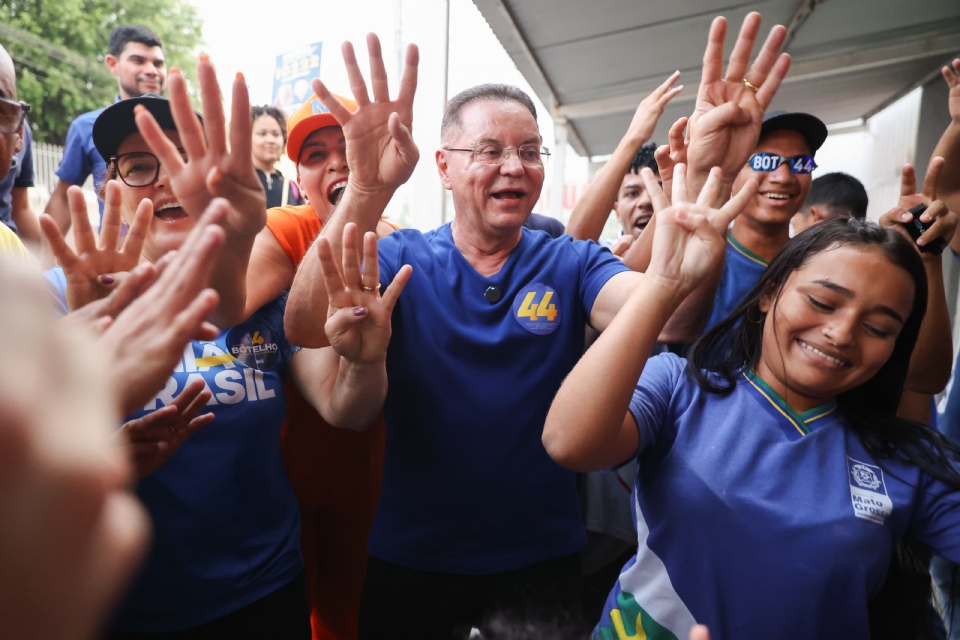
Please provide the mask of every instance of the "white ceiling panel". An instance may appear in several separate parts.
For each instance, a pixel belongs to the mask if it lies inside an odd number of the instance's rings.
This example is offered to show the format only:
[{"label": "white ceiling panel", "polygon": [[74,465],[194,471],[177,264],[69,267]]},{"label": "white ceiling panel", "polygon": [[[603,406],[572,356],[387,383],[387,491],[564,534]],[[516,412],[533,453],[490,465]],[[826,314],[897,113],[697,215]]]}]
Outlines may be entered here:
[{"label": "white ceiling panel", "polygon": [[787,50],[793,58],[793,68],[771,108],[810,111],[829,124],[869,116],[912,88],[960,50],[960,0],[774,0],[749,2],[729,0],[473,0],[539,97],[559,117],[566,117],[573,127],[572,141],[578,152],[593,156],[609,153],[619,141],[639,101],[676,68],[686,89],[668,108],[654,137],[662,141],[671,122],[691,112],[699,78],[702,55],[710,23],[716,15],[725,15],[730,23],[726,51],[730,51],[742,19],[749,11],[759,11],[764,18],[763,37],[773,24],[793,25]]}]

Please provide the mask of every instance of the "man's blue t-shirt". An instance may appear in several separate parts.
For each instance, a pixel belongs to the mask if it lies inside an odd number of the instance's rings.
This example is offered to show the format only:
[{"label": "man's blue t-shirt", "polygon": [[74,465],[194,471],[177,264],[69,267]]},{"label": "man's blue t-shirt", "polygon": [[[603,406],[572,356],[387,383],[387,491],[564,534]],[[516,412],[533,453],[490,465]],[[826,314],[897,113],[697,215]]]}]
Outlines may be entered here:
[{"label": "man's blue t-shirt", "polygon": [[724,263],[721,276],[715,296],[712,311],[704,327],[705,332],[721,321],[727,318],[746,296],[760,278],[768,266],[767,262],[735,240],[728,230]]},{"label": "man's blue t-shirt", "polygon": [[24,135],[23,145],[20,152],[13,154],[15,164],[8,173],[6,177],[0,180],[0,222],[5,224],[16,233],[18,229],[12,218],[12,192],[14,188],[28,188],[34,186],[34,173],[32,143],[32,129],[25,119],[23,123]]},{"label": "man's blue t-shirt", "polygon": [[558,238],[565,234],[565,227],[561,221],[552,217],[535,213],[531,213],[525,222],[523,226],[531,230],[538,231],[544,231],[553,238]]},{"label": "man's blue t-shirt", "polygon": [[[56,174],[63,182],[82,187],[88,176],[93,175],[95,193],[99,193],[99,189],[106,176],[106,161],[95,147],[92,136],[93,125],[97,118],[107,107],[79,115],[71,124],[69,128],[62,158]],[[104,202],[98,198],[101,218],[103,214]]]},{"label": "man's blue t-shirt", "polygon": [[544,232],[523,230],[521,240],[498,273],[488,278],[477,273],[455,246],[449,224],[424,234],[415,230],[400,230],[379,241],[381,284],[388,284],[403,264],[413,265],[413,274],[394,309],[387,363],[389,390],[384,407],[387,430],[382,494],[369,541],[371,555],[398,565],[419,570],[465,575],[484,575],[516,569],[575,552],[586,543],[573,473],[552,462],[541,442],[544,421],[554,395],[583,352],[586,323],[597,295],[609,278],[628,269],[610,253],[591,242],[573,241],[569,235],[553,240]]},{"label": "man's blue t-shirt", "polygon": [[906,532],[947,558],[960,559],[960,493],[905,462],[875,459],[865,451],[834,402],[797,414],[768,386],[748,370],[741,373],[734,391],[726,397],[703,390],[685,370],[688,363],[670,353],[648,360],[629,406],[640,430],[639,473],[633,496],[639,545],[637,556],[626,564],[611,593],[593,637],[603,639],[634,637],[641,625],[648,638],[685,638],[694,623],[707,624],[713,637],[746,640],[777,638],[869,638],[867,604],[883,584],[893,549]]},{"label": "man's blue t-shirt", "polygon": [[[295,348],[286,340],[283,329],[284,296],[267,304],[241,325],[222,330],[215,340],[191,342],[162,390],[143,409],[125,419],[133,420],[170,404],[193,380],[202,379],[213,396],[205,409],[216,416],[213,422],[201,428],[159,469],[138,483],[136,493],[152,517],[152,542],[148,557],[113,620],[113,630],[140,633],[164,633],[192,628],[232,613],[266,596],[293,580],[304,570],[300,550],[300,515],[295,495],[287,477],[280,450],[280,429],[286,410],[284,387]],[[47,271],[52,286],[63,281],[61,269]]]}]

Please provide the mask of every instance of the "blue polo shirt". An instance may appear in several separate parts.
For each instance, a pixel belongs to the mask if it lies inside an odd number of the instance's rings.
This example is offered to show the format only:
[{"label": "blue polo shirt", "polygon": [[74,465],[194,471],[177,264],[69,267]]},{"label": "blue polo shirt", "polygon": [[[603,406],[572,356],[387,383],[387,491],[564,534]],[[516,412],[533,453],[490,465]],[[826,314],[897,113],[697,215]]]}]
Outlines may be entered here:
[{"label": "blue polo shirt", "polygon": [[[82,186],[89,175],[93,174],[94,189],[97,193],[106,176],[106,161],[97,150],[93,142],[92,133],[94,123],[97,118],[107,107],[82,114],[76,117],[70,125],[64,147],[64,153],[56,174],[63,181],[73,185]],[[104,202],[98,198],[101,218],[103,214]],[[119,101],[118,95],[115,102]]]},{"label": "blue polo shirt", "polygon": [[544,421],[554,394],[583,352],[586,326],[595,298],[610,276],[629,270],[608,251],[591,242],[573,241],[569,235],[554,240],[545,232],[523,229],[521,240],[498,273],[488,278],[478,274],[454,245],[450,224],[425,234],[413,229],[400,230],[379,241],[381,284],[388,284],[403,264],[413,265],[413,274],[394,311],[387,360],[389,389],[384,408],[387,431],[382,494],[369,541],[372,556],[416,570],[479,576],[506,571],[576,552],[586,543],[573,474],[551,461],[541,442]]},{"label": "blue polo shirt", "polygon": [[13,158],[15,163],[4,179],[0,180],[0,222],[5,224],[16,233],[18,229],[12,218],[12,192],[14,188],[28,188],[34,186],[34,174],[32,144],[32,129],[25,119],[23,124],[24,134],[24,141],[20,152],[14,154]]},{"label": "blue polo shirt", "polygon": [[[284,296],[268,303],[242,324],[221,331],[215,340],[191,342],[161,391],[142,408],[124,420],[136,419],[170,404],[193,380],[202,379],[213,395],[206,408],[216,419],[196,432],[162,467],[138,483],[136,492],[153,521],[149,554],[113,620],[112,630],[137,633],[168,633],[192,628],[228,615],[268,595],[296,578],[304,569],[299,543],[301,515],[286,473],[280,450],[280,430],[286,411],[284,387],[295,348],[286,340],[283,329]],[[47,272],[52,289],[63,279],[59,274]]]},{"label": "blue polo shirt", "polygon": [[769,264],[765,260],[747,249],[735,239],[730,231],[728,231],[724,263],[721,276],[715,296],[712,311],[704,327],[705,332],[721,321],[727,318],[746,296],[760,278]]},{"label": "blue polo shirt", "polygon": [[960,493],[905,462],[871,459],[833,402],[797,415],[767,384],[748,371],[742,372],[732,393],[726,396],[704,392],[685,371],[687,362],[669,353],[648,361],[628,407],[640,430],[639,473],[634,492],[638,555],[626,564],[607,601],[593,638],[606,639],[640,637],[685,639],[694,622],[708,625],[712,637],[758,640],[773,638],[869,638],[868,603],[884,582],[892,551],[906,532],[948,558],[960,559]]}]

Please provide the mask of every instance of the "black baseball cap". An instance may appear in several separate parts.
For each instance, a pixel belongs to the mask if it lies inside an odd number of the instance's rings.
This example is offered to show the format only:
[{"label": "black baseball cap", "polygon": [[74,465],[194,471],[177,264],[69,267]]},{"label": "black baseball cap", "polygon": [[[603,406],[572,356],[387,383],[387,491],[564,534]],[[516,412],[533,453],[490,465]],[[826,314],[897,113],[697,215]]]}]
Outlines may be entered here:
[{"label": "black baseball cap", "polygon": [[[117,149],[128,136],[138,131],[133,111],[137,105],[143,105],[153,116],[162,130],[177,130],[172,114],[169,99],[156,94],[148,93],[139,97],[119,101],[108,107],[95,120],[92,132],[93,141],[96,148],[105,161],[109,162],[110,157],[116,155]],[[198,117],[202,120],[202,115],[197,113]]]},{"label": "black baseball cap", "polygon": [[828,134],[826,126],[821,120],[810,114],[798,112],[789,113],[781,110],[765,113],[760,134],[760,140],[773,131],[784,130],[790,130],[795,131],[804,137],[813,156],[826,140]]}]

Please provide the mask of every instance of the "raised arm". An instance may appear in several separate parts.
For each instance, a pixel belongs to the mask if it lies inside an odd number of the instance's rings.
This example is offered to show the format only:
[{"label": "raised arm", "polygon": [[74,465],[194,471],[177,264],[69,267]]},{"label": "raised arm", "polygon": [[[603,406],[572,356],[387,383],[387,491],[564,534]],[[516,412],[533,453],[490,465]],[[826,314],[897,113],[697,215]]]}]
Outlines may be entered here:
[{"label": "raised arm", "polygon": [[694,111],[688,122],[688,186],[693,194],[699,193],[713,167],[720,167],[723,173],[723,184],[719,196],[721,202],[729,197],[735,179],[757,144],[764,114],[789,69],[790,56],[778,53],[786,37],[786,29],[780,25],[773,27],[752,66],[749,59],[762,21],[759,13],[751,12],[745,18],[728,63],[726,74],[723,76],[723,49],[727,27],[726,18],[718,17],[712,23],[704,55],[701,81]]},{"label": "raised arm", "polygon": [[380,292],[376,233],[368,232],[364,235],[362,261],[359,250],[356,225],[349,223],[343,230],[342,272],[336,265],[328,238],[322,235],[317,244],[320,268],[330,299],[325,327],[331,346],[323,349],[303,349],[293,357],[293,379],[303,395],[331,425],[360,431],[371,425],[381,411],[387,393],[386,354],[391,334],[391,316],[400,294],[413,269],[405,264],[381,297]]},{"label": "raised arm", "polygon": [[[358,110],[350,112],[318,78],[313,84],[316,95],[342,126],[345,139],[349,178],[344,194],[336,210],[324,226],[321,235],[327,238],[335,264],[340,264],[343,233],[347,223],[356,224],[361,233],[375,230],[384,209],[398,187],[408,180],[419,158],[419,153],[411,134],[413,101],[417,83],[418,51],[415,45],[408,45],[398,98],[391,101],[379,40],[373,33],[367,39],[373,100],[369,96],[352,45],[344,42],[342,53]],[[299,346],[317,348],[328,345],[324,327],[328,302],[317,250],[310,249],[300,264],[291,289],[285,314],[285,329],[288,339]]]},{"label": "raised arm", "polygon": [[674,183],[674,205],[656,214],[658,227],[650,266],[619,312],[566,378],[549,410],[542,438],[548,454],[563,467],[582,472],[612,467],[634,456],[640,444],[636,423],[627,410],[634,388],[662,328],[684,298],[722,260],[725,239],[715,230],[732,220],[746,202],[746,198],[736,197],[719,210],[709,209],[720,187],[719,173],[712,174],[696,204],[685,202],[686,187],[680,169]]},{"label": "raised arm", "polygon": [[951,211],[960,213],[960,58],[953,60],[952,65],[943,67],[942,74],[950,89],[948,104],[951,121],[939,141],[933,153],[934,157],[942,157],[945,162],[944,169],[940,177],[937,193]]},{"label": "raised arm", "polygon": [[[946,300],[941,253],[920,252],[928,280],[928,302],[923,322],[911,359],[905,389],[920,394],[936,394],[944,389],[949,379],[953,362],[952,331]],[[916,241],[919,246],[928,245],[940,236],[948,242],[954,237],[958,218],[938,197],[937,185],[942,178],[944,159],[937,156],[931,160],[921,192],[917,192],[915,172],[911,165],[905,165],[902,170],[901,193],[897,206],[883,215],[879,221],[881,225],[897,229],[906,235],[903,224],[912,221],[912,216],[908,210],[919,204],[926,204],[927,208],[920,218],[921,222],[934,224]]]},{"label": "raised arm", "polygon": [[565,230],[573,239],[598,241],[604,225],[618,196],[618,191],[625,175],[639,147],[648,141],[667,103],[682,90],[683,86],[672,87],[681,74],[677,70],[640,103],[627,131],[600,173],[596,177],[576,204]]},{"label": "raised arm", "polygon": [[219,86],[214,68],[207,56],[201,56],[197,69],[204,112],[203,124],[193,110],[183,77],[177,69],[172,69],[169,78],[171,109],[187,158],[185,162],[176,146],[163,132],[151,114],[143,107],[137,107],[136,121],[141,134],[168,172],[172,191],[189,215],[199,217],[215,197],[223,197],[231,203],[222,227],[227,236],[226,245],[214,267],[210,283],[221,299],[213,320],[222,326],[234,326],[256,311],[258,304],[248,305],[247,274],[251,252],[257,235],[264,227],[266,219],[266,198],[252,162],[252,141],[248,91],[243,76],[238,73],[233,83],[229,140]]}]

